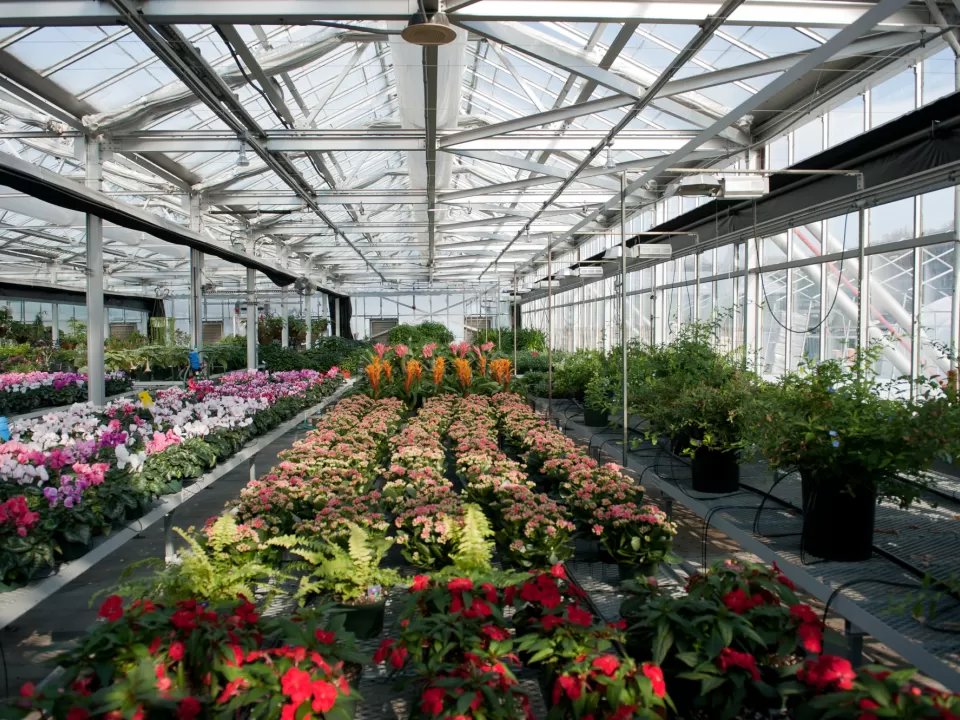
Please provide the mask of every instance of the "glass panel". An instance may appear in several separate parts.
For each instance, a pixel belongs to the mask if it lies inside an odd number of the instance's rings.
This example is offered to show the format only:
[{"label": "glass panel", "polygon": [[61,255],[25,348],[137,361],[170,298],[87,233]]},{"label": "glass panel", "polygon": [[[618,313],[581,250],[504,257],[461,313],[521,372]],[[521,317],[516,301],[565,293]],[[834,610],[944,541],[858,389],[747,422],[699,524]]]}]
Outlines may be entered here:
[{"label": "glass panel", "polygon": [[822,118],[817,118],[802,126],[794,131],[794,164],[823,150],[823,127]]},{"label": "glass panel", "polygon": [[786,271],[780,271],[760,274],[762,303],[760,340],[758,350],[760,372],[765,375],[776,377],[783,373],[785,362],[785,345],[786,333],[783,326],[786,320]]},{"label": "glass panel", "polygon": [[788,137],[784,137],[768,145],[769,168],[773,169],[783,169],[789,165],[788,148],[789,150]]},{"label": "glass panel", "polygon": [[921,292],[921,304],[919,316],[920,336],[920,365],[918,374],[930,376],[945,375],[951,365],[945,355],[951,341],[951,312],[953,297],[954,243],[950,242],[921,248],[922,285]]},{"label": "glass panel", "polygon": [[787,239],[786,234],[781,234],[764,239],[762,245],[762,266],[767,266],[787,261],[787,256],[786,247]]},{"label": "glass panel", "polygon": [[698,304],[699,306],[698,313],[699,321],[704,322],[710,320],[714,310],[714,283],[710,282],[705,283],[701,282],[699,287]]},{"label": "glass panel", "polygon": [[858,248],[859,217],[858,213],[851,213],[846,215],[828,219],[826,223],[827,234],[823,253],[828,254]]},{"label": "glass panel", "polygon": [[923,61],[923,75],[922,102],[925,104],[951,93],[956,89],[955,68],[956,61],[953,53],[948,47],[935,55]]},{"label": "glass panel", "polygon": [[901,116],[915,108],[915,71],[911,68],[883,83],[874,88],[871,92],[871,127],[875,127]]},{"label": "glass panel", "polygon": [[940,233],[953,232],[955,220],[955,207],[956,187],[949,187],[920,196],[921,226],[921,235],[929,235]]},{"label": "glass panel", "polygon": [[824,305],[826,316],[826,345],[822,359],[832,359],[849,358],[856,346],[857,325],[856,306],[856,294],[857,274],[854,261],[843,261],[829,262],[821,266],[826,274],[826,295]]},{"label": "glass panel", "polygon": [[734,245],[725,245],[716,249],[716,263],[715,274],[721,274],[733,271],[734,251]]},{"label": "glass panel", "polygon": [[738,330],[735,324],[739,314],[735,313],[734,279],[717,280],[715,305],[717,314],[721,320],[719,344],[722,351],[732,351],[737,345]]},{"label": "glass panel", "polygon": [[711,276],[715,273],[714,266],[714,250],[711,249],[701,253],[699,257],[699,276],[702,278]]},{"label": "glass panel", "polygon": [[680,287],[681,320],[683,324],[691,323],[696,321],[696,309],[695,305],[696,301],[696,286],[693,282]]},{"label": "glass panel", "polygon": [[913,250],[871,256],[868,260],[868,269],[870,274],[868,336],[871,341],[882,339],[887,340],[887,349],[877,364],[877,371],[881,377],[889,379],[910,373],[911,338],[913,303]]},{"label": "glass panel", "polygon": [[679,288],[670,288],[663,293],[664,297],[665,313],[664,313],[666,333],[666,338],[668,341],[674,338],[679,327],[680,307]]},{"label": "glass panel", "polygon": [[791,239],[792,255],[792,260],[804,259],[820,255],[820,242],[819,237],[821,233],[821,223],[815,223],[810,225],[798,228],[792,229],[789,233]]},{"label": "glass panel", "polygon": [[877,206],[869,210],[868,225],[868,244],[873,246],[896,241],[913,238],[915,234],[914,225],[914,214],[915,198],[906,198],[902,200]]},{"label": "glass panel", "polygon": [[828,133],[829,146],[834,146],[862,133],[864,129],[864,101],[863,96],[858,96],[843,105],[829,112]]},{"label": "glass panel", "polygon": [[790,369],[795,370],[802,358],[820,359],[820,311],[821,303],[820,282],[821,272],[818,266],[791,269],[792,295],[792,312],[789,327],[792,331],[791,348]]}]

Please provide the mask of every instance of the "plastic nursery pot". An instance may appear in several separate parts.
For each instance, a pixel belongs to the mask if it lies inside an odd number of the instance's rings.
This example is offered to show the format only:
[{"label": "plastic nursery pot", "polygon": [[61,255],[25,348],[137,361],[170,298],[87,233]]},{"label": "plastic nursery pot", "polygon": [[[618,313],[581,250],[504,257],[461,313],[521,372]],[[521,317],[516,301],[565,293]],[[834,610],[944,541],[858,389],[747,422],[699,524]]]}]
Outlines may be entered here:
[{"label": "plastic nursery pot", "polygon": [[338,603],[331,612],[344,615],[344,629],[354,634],[357,640],[370,640],[378,637],[383,632],[385,612],[385,601],[352,605]]},{"label": "plastic nursery pot", "polygon": [[840,476],[818,475],[801,470],[803,514],[803,551],[827,560],[846,562],[864,561],[872,557],[874,527],[877,497],[875,488],[860,488],[854,496],[841,490],[847,484]]},{"label": "plastic nursery pot", "polygon": [[736,453],[731,451],[720,451],[699,447],[694,454],[691,462],[692,482],[693,491],[718,494],[736,492],[739,488],[740,469]]},{"label": "plastic nursery pot", "polygon": [[90,544],[86,543],[68,541],[63,537],[61,533],[57,533],[54,538],[57,545],[60,548],[59,559],[64,562],[69,562],[83,557],[90,550]]},{"label": "plastic nursery pot", "polygon": [[599,411],[586,407],[584,410],[584,425],[588,427],[606,427],[609,423],[607,413],[603,411]]},{"label": "plastic nursery pot", "polygon": [[656,577],[658,572],[659,563],[654,562],[640,564],[634,563],[617,563],[620,581],[621,583],[638,578]]},{"label": "plastic nursery pot", "polygon": [[682,456],[685,449],[690,448],[691,432],[687,429],[680,429],[670,440],[670,449],[672,453],[678,456]]}]

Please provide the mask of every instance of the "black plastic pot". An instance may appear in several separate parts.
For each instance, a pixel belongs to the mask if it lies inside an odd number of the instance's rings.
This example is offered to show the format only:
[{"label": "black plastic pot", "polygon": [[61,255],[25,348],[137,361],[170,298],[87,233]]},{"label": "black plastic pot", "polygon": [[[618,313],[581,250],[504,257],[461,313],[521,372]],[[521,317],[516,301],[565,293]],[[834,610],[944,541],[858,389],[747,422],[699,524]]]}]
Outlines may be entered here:
[{"label": "black plastic pot", "polygon": [[689,430],[684,429],[677,432],[670,440],[670,449],[672,453],[678,456],[682,456],[684,450],[690,447],[691,435]]},{"label": "black plastic pot", "polygon": [[720,451],[699,447],[694,453],[691,464],[693,490],[698,492],[719,494],[735,492],[739,489],[740,468],[736,453],[731,451]]},{"label": "black plastic pot", "polygon": [[849,481],[837,476],[815,475],[807,471],[801,471],[803,514],[803,548],[805,552],[827,560],[846,562],[867,561],[872,555],[875,517],[877,499],[875,487],[869,490],[861,489],[854,495],[842,491]]},{"label": "black plastic pot", "polygon": [[60,549],[60,559],[65,562],[76,560],[84,556],[90,549],[90,544],[78,542],[72,542],[65,539],[61,533],[57,533],[55,537],[56,542]]},{"label": "black plastic pot", "polygon": [[356,605],[337,604],[332,612],[344,615],[344,629],[354,634],[357,640],[370,640],[378,637],[383,631],[385,612],[385,601],[375,603],[368,603]]},{"label": "black plastic pot", "polygon": [[605,411],[597,411],[588,407],[584,409],[584,425],[588,427],[606,427],[609,423],[608,416]]}]

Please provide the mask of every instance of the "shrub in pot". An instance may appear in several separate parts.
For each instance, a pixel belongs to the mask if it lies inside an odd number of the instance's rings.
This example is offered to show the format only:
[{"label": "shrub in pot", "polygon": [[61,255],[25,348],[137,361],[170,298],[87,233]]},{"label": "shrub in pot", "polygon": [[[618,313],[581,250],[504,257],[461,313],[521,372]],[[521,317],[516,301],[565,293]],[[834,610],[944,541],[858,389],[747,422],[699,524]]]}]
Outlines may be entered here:
[{"label": "shrub in pot", "polygon": [[383,631],[386,591],[399,582],[399,575],[394,571],[380,567],[384,554],[393,542],[391,538],[377,537],[372,539],[365,530],[357,525],[351,524],[347,551],[338,545],[292,536],[271,539],[270,543],[282,547],[305,560],[297,567],[310,573],[302,578],[297,594],[301,602],[315,595],[325,596],[336,603],[333,613],[345,615],[344,627],[359,639],[373,639]]},{"label": "shrub in pot", "polygon": [[616,389],[616,381],[611,375],[598,368],[587,384],[584,395],[584,424],[589,427],[604,427],[608,425],[608,414],[614,398]]},{"label": "shrub in pot", "polygon": [[667,344],[638,355],[630,374],[633,387],[629,400],[631,412],[649,420],[647,438],[655,443],[665,437],[672,441],[674,451],[690,457],[694,491],[716,493],[734,492],[739,488],[739,453],[745,445],[743,408],[755,392],[759,379],[744,368],[743,360],[733,354],[720,353],[714,346],[719,343],[719,322],[686,325],[674,340]]},{"label": "shrub in pot", "polygon": [[929,468],[934,460],[952,449],[958,436],[958,411],[955,391],[948,386],[946,392],[936,380],[917,381],[914,399],[898,398],[895,384],[878,379],[872,369],[883,347],[873,344],[848,364],[838,360],[802,364],[796,372],[785,374],[778,383],[767,386],[754,396],[750,409],[749,437],[773,468],[799,471],[803,482],[804,550],[818,556],[839,561],[857,561],[871,557],[875,508],[878,499],[889,498],[905,508],[923,492],[924,478],[916,476],[911,484],[902,481],[901,474],[915,475]]}]

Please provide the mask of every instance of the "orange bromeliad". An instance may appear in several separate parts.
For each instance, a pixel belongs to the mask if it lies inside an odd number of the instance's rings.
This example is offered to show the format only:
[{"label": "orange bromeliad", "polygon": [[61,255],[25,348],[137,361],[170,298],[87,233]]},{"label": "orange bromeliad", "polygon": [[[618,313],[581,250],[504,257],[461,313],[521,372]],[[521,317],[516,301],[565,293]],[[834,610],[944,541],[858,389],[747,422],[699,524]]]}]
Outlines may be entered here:
[{"label": "orange bromeliad", "polygon": [[465,397],[468,393],[472,379],[472,373],[469,361],[461,358],[454,358],[453,361],[455,372]]},{"label": "orange bromeliad", "polygon": [[433,368],[433,380],[435,385],[439,386],[441,383],[444,375],[445,367],[445,359],[442,357],[438,357]]},{"label": "orange bromeliad", "polygon": [[422,366],[417,360],[412,360],[407,363],[406,372],[405,391],[409,394],[414,383],[419,382],[422,372]]},{"label": "orange bromeliad", "polygon": [[490,374],[493,380],[502,385],[505,390],[508,388],[511,375],[511,362],[507,359],[497,359],[490,362]]},{"label": "orange bromeliad", "polygon": [[379,399],[380,385],[382,381],[382,376],[383,364],[379,357],[374,357],[371,363],[366,366],[365,370],[371,386],[374,399]]}]

